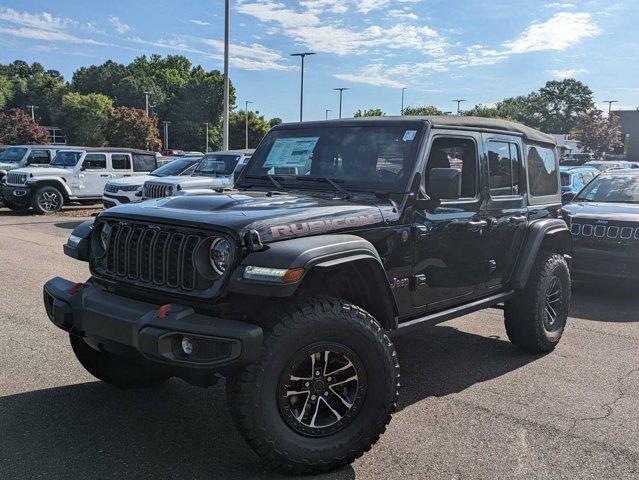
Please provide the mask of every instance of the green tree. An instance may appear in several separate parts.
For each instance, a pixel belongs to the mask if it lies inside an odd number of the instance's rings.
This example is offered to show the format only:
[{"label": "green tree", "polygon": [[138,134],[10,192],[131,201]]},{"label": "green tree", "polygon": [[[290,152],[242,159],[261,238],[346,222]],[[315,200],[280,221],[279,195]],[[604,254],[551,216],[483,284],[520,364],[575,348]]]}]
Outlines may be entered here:
[{"label": "green tree", "polygon": [[511,119],[505,115],[499,108],[495,107],[490,107],[482,104],[478,104],[472,108],[461,113],[466,116],[472,116],[490,118],[496,118]]},{"label": "green tree", "polygon": [[404,110],[403,115],[410,116],[432,116],[443,115],[442,111],[433,106],[419,106],[417,107],[406,107]]},{"label": "green tree", "polygon": [[0,75],[0,110],[3,110],[6,104],[12,99],[13,95],[13,85],[10,79],[4,75]]},{"label": "green tree", "polygon": [[86,146],[103,146],[107,144],[106,129],[113,106],[113,101],[105,95],[94,93],[83,95],[76,92],[71,92],[63,96],[60,109],[55,118],[57,124],[66,133],[68,143]]},{"label": "green tree", "polygon": [[579,142],[581,148],[588,152],[594,153],[596,159],[605,153],[610,153],[622,146],[621,135],[618,116],[613,114],[606,118],[604,118],[601,110],[593,109],[588,112],[579,116],[576,126],[571,133],[571,137]]},{"label": "green tree", "polygon": [[272,128],[283,123],[283,120],[279,117],[274,117],[269,120],[269,126]]},{"label": "green tree", "polygon": [[155,150],[159,150],[161,146],[161,142],[159,138],[159,133],[155,119],[152,117],[147,117],[143,110],[127,107],[118,107],[112,109],[105,129],[107,142],[109,146],[118,147],[124,147]]},{"label": "green tree", "polygon": [[[172,123],[169,127],[169,148],[174,149],[179,149],[187,151],[205,151],[206,139],[206,132],[205,125],[199,122],[186,121],[182,121],[177,123]],[[209,127],[209,150],[218,150],[222,142],[216,143],[215,137],[212,133],[213,128]]]},{"label": "green tree", "polygon": [[[241,149],[245,148],[246,128],[245,120],[246,118],[244,110],[243,111],[231,112],[229,119],[229,148],[234,149]],[[268,132],[270,128],[269,124],[262,115],[258,116],[255,112],[248,112],[248,144],[249,148],[255,148]]]},{"label": "green tree", "polygon": [[117,63],[110,59],[101,65],[92,65],[88,67],[82,67],[73,74],[71,85],[72,90],[81,94],[100,93],[105,95],[113,99],[116,97],[116,89],[119,83],[127,74],[127,69],[123,64]]},{"label": "green tree", "polygon": [[533,108],[539,116],[539,128],[544,132],[566,134],[575,128],[579,117],[593,110],[594,106],[591,89],[580,81],[571,78],[558,81],[549,81],[536,94],[531,97]]},{"label": "green tree", "polygon": [[0,112],[0,144],[40,144],[47,143],[48,139],[48,133],[46,129],[40,126],[23,110],[18,108],[13,108],[6,114]]},{"label": "green tree", "polygon": [[354,113],[354,117],[356,118],[361,117],[366,117],[385,116],[385,112],[378,108],[374,108],[376,109],[371,109],[363,110],[359,109]]}]

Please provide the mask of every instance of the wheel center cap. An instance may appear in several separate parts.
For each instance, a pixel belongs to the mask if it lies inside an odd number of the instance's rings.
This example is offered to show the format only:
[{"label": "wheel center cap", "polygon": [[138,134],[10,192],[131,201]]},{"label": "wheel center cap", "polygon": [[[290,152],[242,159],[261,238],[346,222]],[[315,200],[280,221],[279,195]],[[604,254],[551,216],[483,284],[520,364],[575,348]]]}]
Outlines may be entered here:
[{"label": "wheel center cap", "polygon": [[312,386],[314,393],[320,393],[324,392],[326,388],[326,384],[324,380],[322,379],[318,379],[314,381]]}]

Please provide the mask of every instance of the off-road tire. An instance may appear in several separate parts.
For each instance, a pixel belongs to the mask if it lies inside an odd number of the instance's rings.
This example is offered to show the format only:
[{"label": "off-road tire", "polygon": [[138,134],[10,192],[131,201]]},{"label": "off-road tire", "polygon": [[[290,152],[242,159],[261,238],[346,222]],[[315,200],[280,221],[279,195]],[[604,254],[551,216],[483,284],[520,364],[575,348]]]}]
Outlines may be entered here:
[{"label": "off-road tire", "polygon": [[14,212],[26,212],[30,209],[30,205],[18,205],[11,202],[5,200],[4,203],[3,207],[4,206]]},{"label": "off-road tire", "polygon": [[128,389],[147,388],[160,385],[171,377],[157,372],[143,364],[131,361],[94,349],[85,342],[83,338],[70,334],[70,342],[76,357],[80,363],[91,375],[104,382],[121,389]]},{"label": "off-road tire", "polygon": [[[540,251],[525,288],[516,292],[515,297],[505,303],[505,326],[508,337],[512,343],[524,350],[533,353],[544,353],[553,350],[561,339],[566,323],[570,306],[570,274],[566,261],[561,254]],[[548,328],[549,318],[546,312],[546,306],[547,296],[551,290],[554,282],[558,282],[561,289],[561,303],[557,310],[557,317],[553,323],[552,328]]]},{"label": "off-road tire", "polygon": [[61,210],[64,203],[64,197],[60,191],[55,187],[46,185],[37,189],[34,193],[31,199],[31,205],[35,212],[39,214],[48,215],[56,213]]},{"label": "off-road tire", "polygon": [[[370,449],[384,431],[396,407],[399,387],[399,366],[394,345],[376,320],[364,310],[345,301],[333,298],[315,298],[295,302],[284,307],[280,313],[272,313],[273,327],[266,330],[260,359],[246,368],[240,373],[227,379],[227,396],[229,408],[236,425],[250,446],[273,467],[293,474],[312,474],[329,471],[350,463]],[[326,436],[313,437],[295,430],[285,420],[280,408],[281,397],[278,388],[292,358],[325,342],[337,342],[354,352],[362,361],[368,380],[360,407],[343,428]]]}]

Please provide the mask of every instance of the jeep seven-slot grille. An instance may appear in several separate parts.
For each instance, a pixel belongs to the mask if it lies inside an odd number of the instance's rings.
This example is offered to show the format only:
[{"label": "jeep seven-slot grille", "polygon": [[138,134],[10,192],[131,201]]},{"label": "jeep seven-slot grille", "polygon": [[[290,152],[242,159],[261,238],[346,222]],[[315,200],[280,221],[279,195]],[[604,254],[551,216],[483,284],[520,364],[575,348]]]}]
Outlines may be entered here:
[{"label": "jeep seven-slot grille", "polygon": [[24,185],[26,182],[27,178],[27,174],[9,172],[8,174],[7,172],[7,184],[14,185]]},{"label": "jeep seven-slot grille", "polygon": [[107,277],[113,277],[119,281],[146,284],[150,287],[162,287],[189,291],[194,290],[203,290],[211,286],[211,281],[204,278],[196,269],[196,255],[198,248],[208,235],[203,232],[184,232],[171,230],[152,225],[130,224],[123,222],[109,222],[112,231],[106,253],[99,261],[101,273]]},{"label": "jeep seven-slot grille", "polygon": [[163,198],[167,196],[167,188],[173,191],[172,187],[164,184],[160,184],[149,182],[145,182],[144,187],[144,191],[143,193],[144,197],[148,199]]}]

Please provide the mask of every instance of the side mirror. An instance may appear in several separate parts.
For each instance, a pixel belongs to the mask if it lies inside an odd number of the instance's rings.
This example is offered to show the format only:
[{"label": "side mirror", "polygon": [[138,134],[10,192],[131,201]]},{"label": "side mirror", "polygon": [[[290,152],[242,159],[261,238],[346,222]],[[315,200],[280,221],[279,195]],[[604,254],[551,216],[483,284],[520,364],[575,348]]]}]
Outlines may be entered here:
[{"label": "side mirror", "polygon": [[461,190],[462,184],[461,171],[454,168],[433,168],[429,173],[428,195],[433,199],[440,200],[450,200],[459,199],[461,196]]},{"label": "side mirror", "polygon": [[574,192],[566,192],[562,194],[562,204],[565,205],[572,202],[576,196],[577,194]]}]

